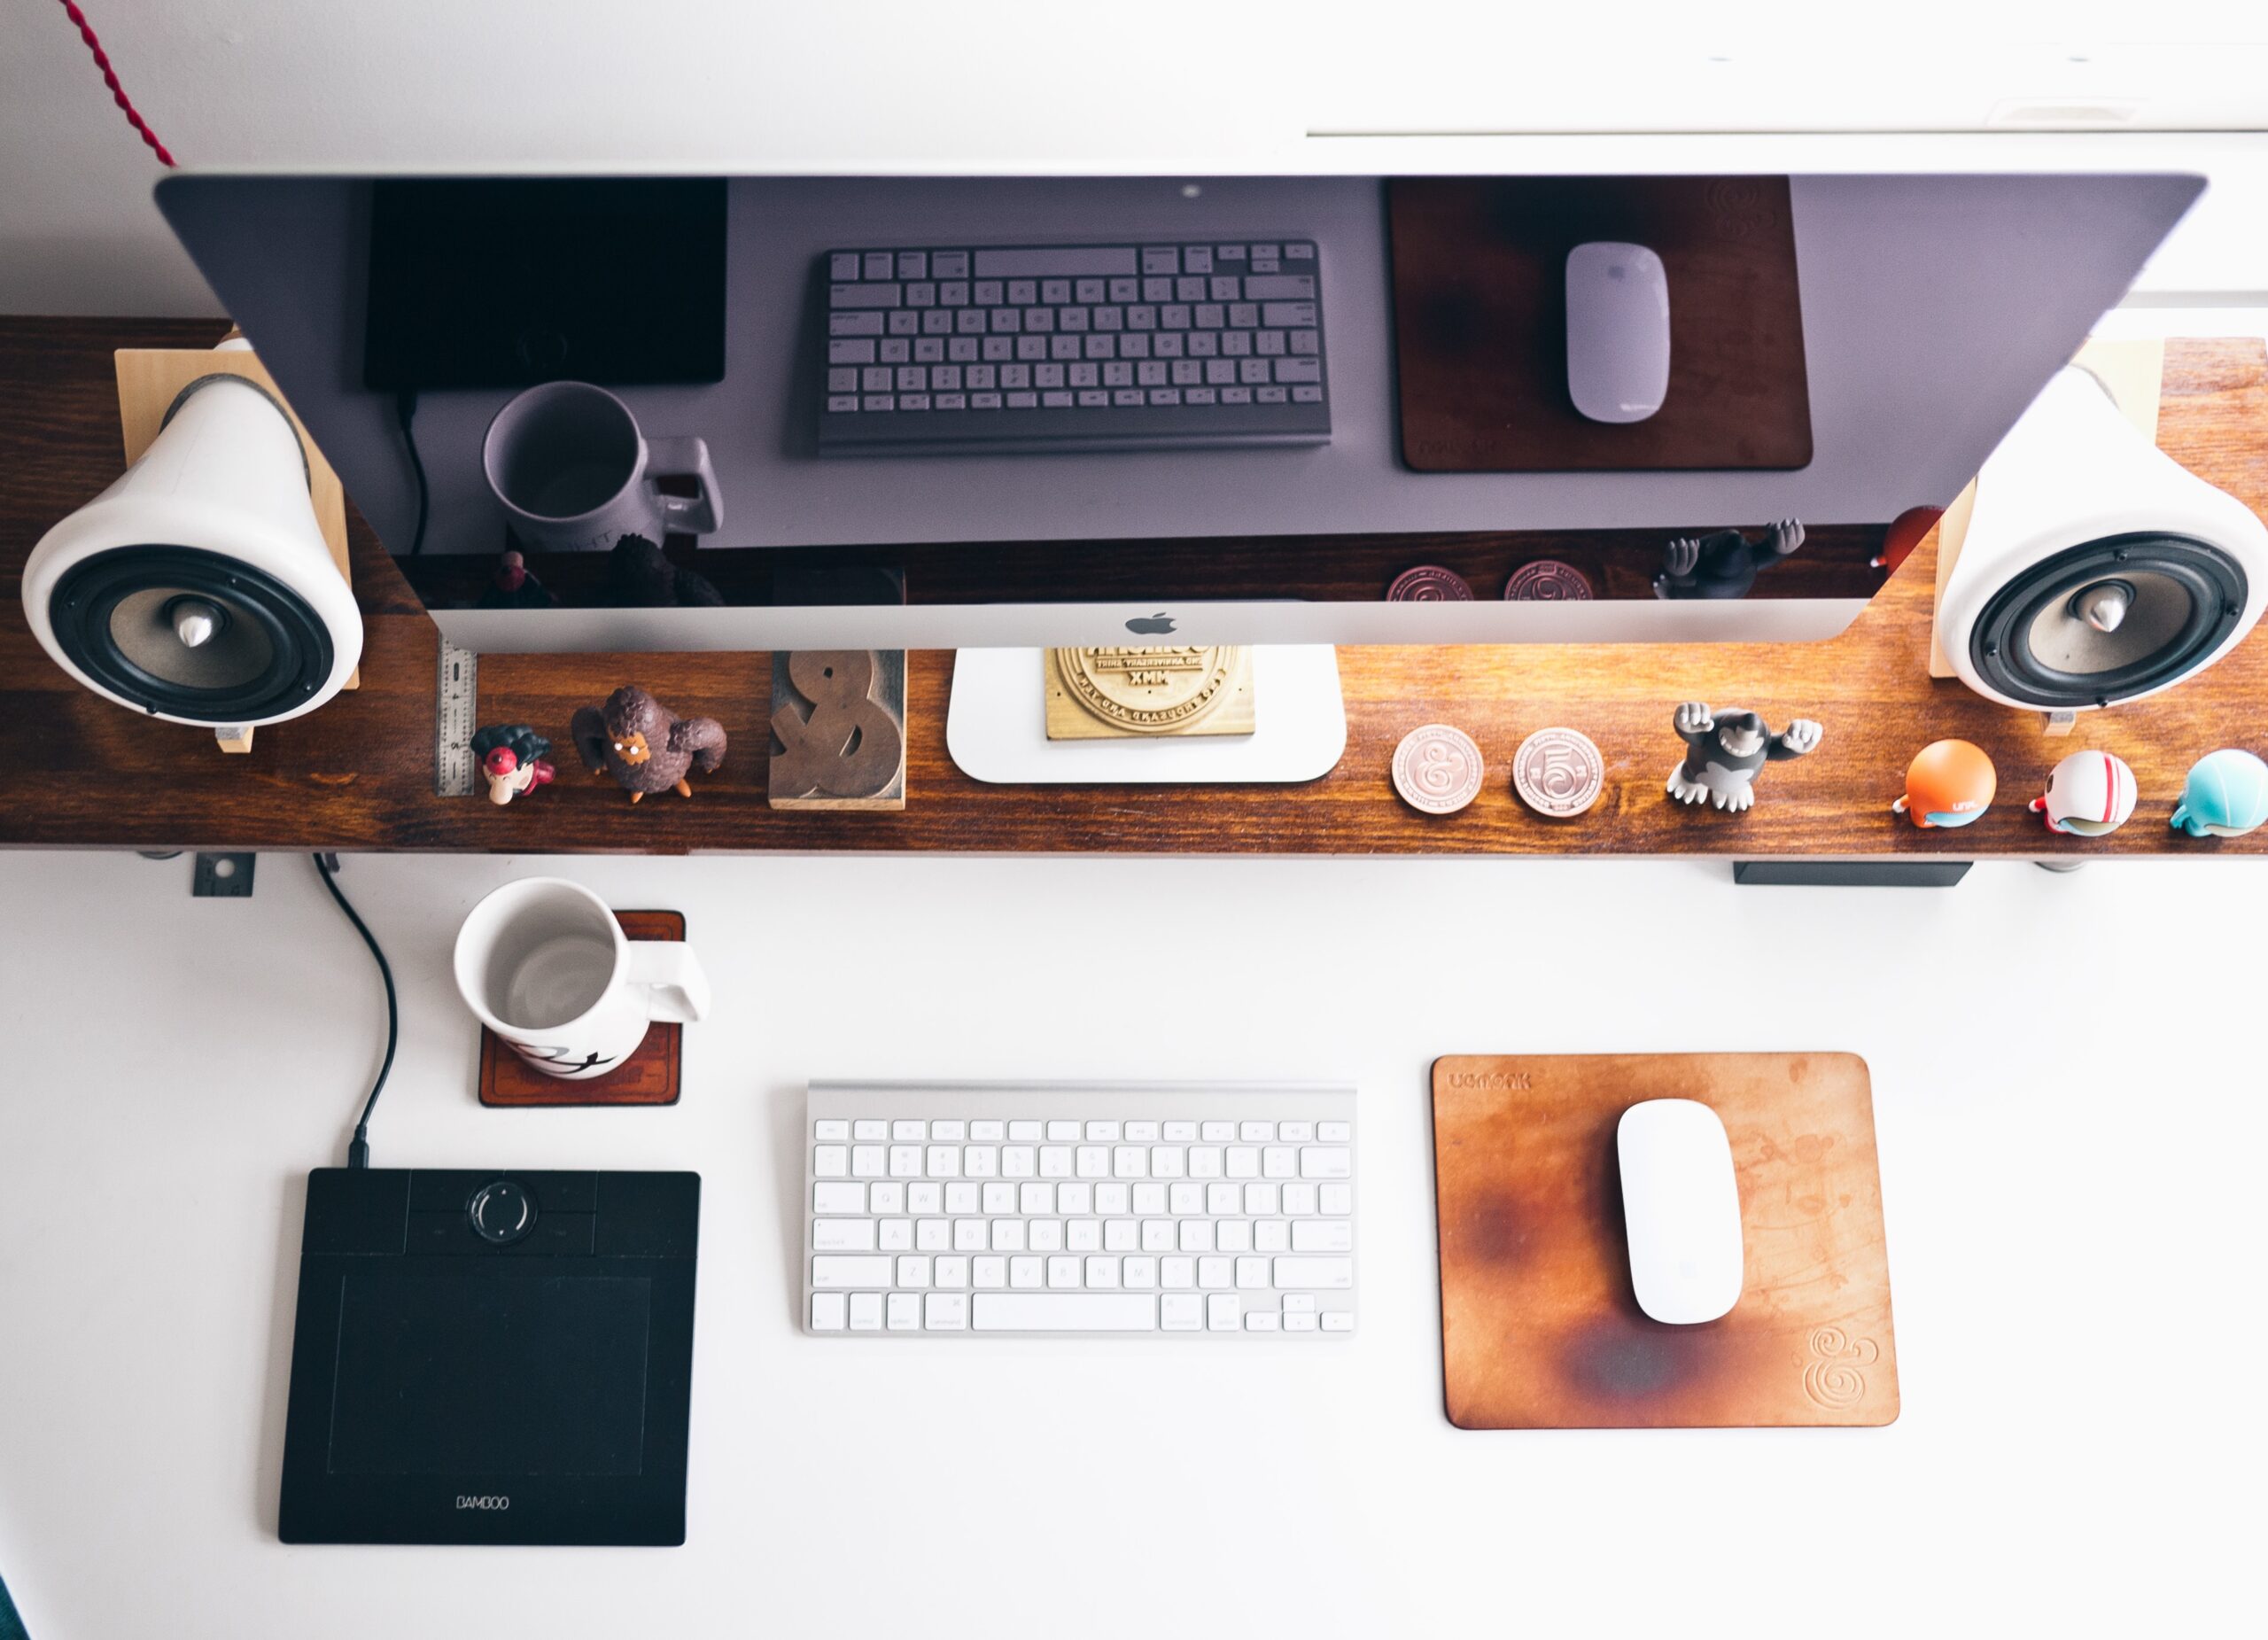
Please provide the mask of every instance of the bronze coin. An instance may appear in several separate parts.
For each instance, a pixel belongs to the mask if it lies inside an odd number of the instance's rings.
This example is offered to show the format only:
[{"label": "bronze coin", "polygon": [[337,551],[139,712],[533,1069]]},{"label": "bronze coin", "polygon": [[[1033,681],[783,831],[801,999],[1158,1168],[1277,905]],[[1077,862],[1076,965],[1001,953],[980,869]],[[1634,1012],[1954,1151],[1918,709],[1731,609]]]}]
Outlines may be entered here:
[{"label": "bronze coin", "polygon": [[1241,665],[1242,649],[1231,646],[1215,647],[1058,649],[1051,652],[1066,691],[1094,717],[1130,733],[1168,735],[1203,719],[1230,692]]},{"label": "bronze coin", "polygon": [[1475,595],[1468,583],[1455,571],[1439,565],[1421,565],[1405,571],[1392,582],[1386,595],[1389,602],[1453,602],[1473,601]]},{"label": "bronze coin", "polygon": [[1585,735],[1568,728],[1552,727],[1537,731],[1524,741],[1513,758],[1513,780],[1518,793],[1532,809],[1551,818],[1571,818],[1584,813],[1595,804],[1604,786],[1604,762],[1597,747]]},{"label": "bronze coin", "polygon": [[1392,763],[1392,780],[1402,798],[1414,808],[1429,814],[1449,814],[1463,809],[1478,795],[1484,779],[1485,764],[1480,748],[1467,734],[1451,726],[1434,724],[1411,730],[1399,743]]},{"label": "bronze coin", "polygon": [[1588,579],[1577,568],[1562,561],[1546,559],[1531,562],[1514,571],[1507,582],[1503,597],[1507,601],[1591,601],[1596,596]]}]

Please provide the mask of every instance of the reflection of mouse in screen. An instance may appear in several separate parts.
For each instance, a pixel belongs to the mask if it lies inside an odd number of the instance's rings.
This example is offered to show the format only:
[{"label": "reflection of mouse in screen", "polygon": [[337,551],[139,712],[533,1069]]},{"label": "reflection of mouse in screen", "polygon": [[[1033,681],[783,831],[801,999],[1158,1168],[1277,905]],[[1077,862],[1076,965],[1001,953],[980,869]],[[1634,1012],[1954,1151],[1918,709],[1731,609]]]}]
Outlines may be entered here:
[{"label": "reflection of mouse in screen", "polygon": [[1593,241],[1575,245],[1567,255],[1565,277],[1568,392],[1576,409],[1589,420],[1607,424],[1630,424],[1648,419],[1660,408],[1666,395],[1670,369],[1669,301],[1666,273],[1660,257],[1648,246],[1623,242]]}]

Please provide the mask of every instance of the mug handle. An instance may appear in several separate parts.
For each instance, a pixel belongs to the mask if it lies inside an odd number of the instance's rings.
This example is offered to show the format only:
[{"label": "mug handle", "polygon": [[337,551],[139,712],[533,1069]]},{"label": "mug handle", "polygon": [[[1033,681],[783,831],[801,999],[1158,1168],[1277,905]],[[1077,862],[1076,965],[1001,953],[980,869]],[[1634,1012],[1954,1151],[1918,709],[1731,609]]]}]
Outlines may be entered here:
[{"label": "mug handle", "polygon": [[645,990],[648,1015],[650,1019],[687,1022],[701,1021],[709,1013],[711,988],[696,952],[682,942],[638,941],[628,944],[625,978],[628,983]]},{"label": "mug handle", "polygon": [[705,439],[686,436],[647,439],[649,482],[663,478],[691,478],[696,481],[700,493],[695,499],[655,492],[667,532],[698,535],[714,532],[721,527],[722,513],[720,490]]}]

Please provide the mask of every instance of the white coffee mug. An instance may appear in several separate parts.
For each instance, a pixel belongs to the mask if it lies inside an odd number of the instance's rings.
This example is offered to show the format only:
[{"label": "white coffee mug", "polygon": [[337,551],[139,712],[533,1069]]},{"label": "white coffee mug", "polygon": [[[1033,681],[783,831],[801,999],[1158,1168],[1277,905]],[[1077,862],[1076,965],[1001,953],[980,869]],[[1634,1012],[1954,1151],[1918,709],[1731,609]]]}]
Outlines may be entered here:
[{"label": "white coffee mug", "polygon": [[630,941],[605,902],[587,887],[559,878],[527,878],[509,883],[487,895],[470,913],[456,939],[454,967],[459,991],[476,1017],[532,1067],[553,1076],[585,1080],[607,1075],[634,1053],[653,1020],[691,1022],[704,1018],[710,1005],[710,984],[695,953],[682,942]]}]

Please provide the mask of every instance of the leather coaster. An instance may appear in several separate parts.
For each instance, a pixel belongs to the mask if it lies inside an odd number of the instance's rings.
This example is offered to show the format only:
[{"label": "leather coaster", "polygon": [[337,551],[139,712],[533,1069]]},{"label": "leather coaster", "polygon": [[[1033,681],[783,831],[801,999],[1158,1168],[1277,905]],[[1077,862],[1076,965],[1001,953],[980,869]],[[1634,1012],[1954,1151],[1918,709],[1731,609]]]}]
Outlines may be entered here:
[{"label": "leather coaster", "polygon": [[[1433,1076],[1446,1408],[1460,1428],[1883,1426],[1897,1418],[1899,1397],[1868,1074],[1857,1055],[1823,1053],[1447,1057],[1435,1061]],[[1615,1126],[1627,1106],[1661,1096],[1696,1100],[1715,1109],[1728,1131],[1740,1189],[1744,1246],[1744,1291],[1727,1317],[1698,1325],[1665,1325],[1641,1312],[1629,1283]]]},{"label": "leather coaster", "polygon": [[[637,1049],[616,1069],[592,1080],[570,1080],[550,1076],[532,1069],[484,1026],[481,1031],[479,1100],[484,1106],[503,1108],[637,1106],[672,1106],[680,1097],[682,1026],[676,1022],[655,1021]],[[681,940],[685,937],[685,914],[672,911],[617,911],[617,920],[631,941]]]}]

